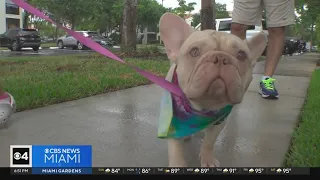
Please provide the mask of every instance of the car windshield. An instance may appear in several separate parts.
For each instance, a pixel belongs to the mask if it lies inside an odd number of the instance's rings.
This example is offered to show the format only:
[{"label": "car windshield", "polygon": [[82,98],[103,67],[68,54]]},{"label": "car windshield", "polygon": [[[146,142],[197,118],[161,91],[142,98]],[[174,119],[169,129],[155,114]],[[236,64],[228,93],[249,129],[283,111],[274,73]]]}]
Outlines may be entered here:
[{"label": "car windshield", "polygon": [[102,36],[97,33],[99,32],[84,32],[83,34],[90,37],[95,38],[104,38]]},{"label": "car windshield", "polygon": [[38,31],[37,31],[34,29],[22,29],[19,33],[19,34],[24,35],[38,35]]},{"label": "car windshield", "polygon": [[[231,31],[231,26],[232,20],[223,20],[225,21],[220,21],[219,27],[218,31]],[[254,30],[255,28],[255,26],[250,26],[249,25],[248,30]]]}]

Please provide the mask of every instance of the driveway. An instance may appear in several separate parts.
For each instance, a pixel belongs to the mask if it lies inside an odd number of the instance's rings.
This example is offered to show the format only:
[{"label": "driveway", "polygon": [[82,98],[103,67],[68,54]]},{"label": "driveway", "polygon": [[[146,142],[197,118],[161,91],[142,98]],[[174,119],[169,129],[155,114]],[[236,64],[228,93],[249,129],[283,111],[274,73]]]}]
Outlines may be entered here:
[{"label": "driveway", "polygon": [[[9,166],[9,145],[19,144],[91,144],[93,151],[93,167],[144,167],[168,166],[166,140],[156,139],[160,101],[162,89],[155,85],[148,85],[86,98],[13,114],[8,128],[0,130],[0,167]],[[276,101],[262,99],[258,93],[258,83],[262,75],[264,62],[258,62],[254,71],[254,78],[242,102],[233,109],[226,126],[220,135],[215,145],[215,150],[222,167],[274,167],[281,166],[290,143],[293,130],[296,126],[300,110],[304,102],[311,74],[320,55],[316,54],[309,54],[297,57],[285,57],[280,63],[275,77],[279,82],[277,86],[280,93],[280,99]],[[198,156],[201,134],[199,134],[186,144],[189,166],[199,166],[199,160]]]}]

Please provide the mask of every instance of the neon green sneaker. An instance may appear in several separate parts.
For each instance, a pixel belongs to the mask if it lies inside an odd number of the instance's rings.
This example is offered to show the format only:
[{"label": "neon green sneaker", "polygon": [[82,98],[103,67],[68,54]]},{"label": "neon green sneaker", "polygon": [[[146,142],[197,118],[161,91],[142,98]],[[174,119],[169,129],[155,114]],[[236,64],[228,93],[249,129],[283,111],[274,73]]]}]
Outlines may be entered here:
[{"label": "neon green sneaker", "polygon": [[261,81],[260,84],[261,95],[263,98],[270,99],[278,99],[279,97],[278,91],[276,89],[274,83],[277,81],[273,78],[266,78],[266,79]]}]

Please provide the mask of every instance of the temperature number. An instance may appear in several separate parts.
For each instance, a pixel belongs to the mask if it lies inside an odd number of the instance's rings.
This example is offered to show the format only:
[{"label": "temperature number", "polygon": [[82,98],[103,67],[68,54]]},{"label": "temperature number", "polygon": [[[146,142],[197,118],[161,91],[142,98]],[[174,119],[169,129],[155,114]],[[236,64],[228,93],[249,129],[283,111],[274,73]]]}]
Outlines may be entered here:
[{"label": "temperature number", "polygon": [[200,171],[200,173],[205,174],[209,172],[209,168],[201,168]]},{"label": "temperature number", "polygon": [[233,173],[237,172],[237,169],[235,168],[230,168],[229,171],[229,173]]},{"label": "temperature number", "polygon": [[262,168],[256,168],[255,171],[255,173],[260,174],[265,170]]},{"label": "temperature number", "polygon": [[174,174],[180,171],[180,169],[178,168],[173,168],[169,171]]},{"label": "temperature number", "polygon": [[113,167],[111,170],[111,173],[119,173],[120,171],[120,169],[118,168],[114,169]]},{"label": "temperature number", "polygon": [[283,173],[287,174],[291,172],[291,168],[283,168]]},{"label": "temperature number", "polygon": [[149,168],[142,168],[141,171],[142,174],[146,174],[150,173],[151,169]]}]

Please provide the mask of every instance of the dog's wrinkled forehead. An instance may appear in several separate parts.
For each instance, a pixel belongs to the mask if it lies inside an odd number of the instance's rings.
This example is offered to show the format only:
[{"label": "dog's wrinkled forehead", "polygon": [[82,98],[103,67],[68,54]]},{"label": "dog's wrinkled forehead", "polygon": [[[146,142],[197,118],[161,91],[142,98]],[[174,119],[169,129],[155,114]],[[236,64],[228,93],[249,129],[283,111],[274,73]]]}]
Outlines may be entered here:
[{"label": "dog's wrinkled forehead", "polygon": [[241,50],[247,53],[249,53],[249,49],[247,44],[239,38],[233,35],[228,33],[211,30],[207,30],[203,31],[196,31],[191,34],[183,44],[181,47],[180,52],[182,53],[186,52],[195,47],[200,48],[198,49],[218,50],[228,52],[232,54],[237,52]]}]

